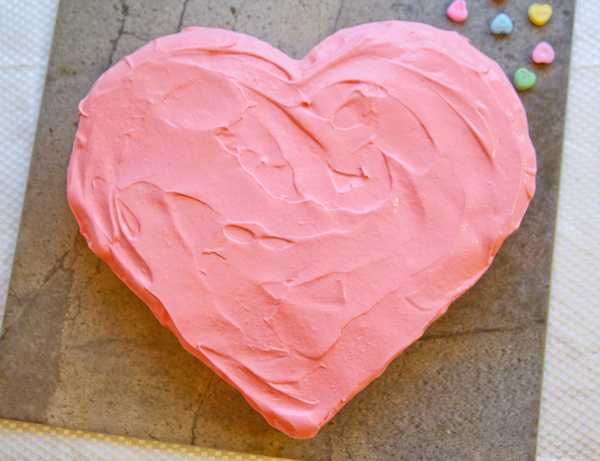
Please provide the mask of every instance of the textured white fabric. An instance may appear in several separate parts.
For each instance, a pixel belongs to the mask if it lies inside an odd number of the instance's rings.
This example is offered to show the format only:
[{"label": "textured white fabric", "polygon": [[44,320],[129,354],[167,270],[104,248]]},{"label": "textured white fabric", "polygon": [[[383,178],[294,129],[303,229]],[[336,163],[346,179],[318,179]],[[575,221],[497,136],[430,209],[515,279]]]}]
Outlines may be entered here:
[{"label": "textured white fabric", "polygon": [[[600,231],[600,61],[600,2],[596,0],[578,0],[573,49],[555,254],[542,402],[538,440],[537,461],[567,461],[600,460],[600,400],[598,394],[600,383],[600,321],[599,308],[600,264],[596,256]],[[3,313],[30,158],[34,138],[58,0],[0,0],[0,322]],[[0,420],[0,458],[9,460],[26,459],[174,459],[267,459],[250,455],[215,454],[209,450],[71,431]]]},{"label": "textured white fabric", "polygon": [[537,461],[600,460],[600,262],[598,258],[600,230],[600,24],[600,2],[596,0],[577,0],[567,111],[567,118],[562,166],[556,239],[551,290],[551,297],[544,372],[543,389],[538,440]]},{"label": "textured white fabric", "polygon": [[286,460],[256,455],[165,443],[65,429],[7,420],[0,420],[0,458],[4,461],[54,460],[67,461],[111,461],[115,460],[136,461],[266,461]]},{"label": "textured white fabric", "polygon": [[0,0],[0,322],[3,315],[18,228],[20,219],[27,176],[34,139],[57,9],[58,0]]}]

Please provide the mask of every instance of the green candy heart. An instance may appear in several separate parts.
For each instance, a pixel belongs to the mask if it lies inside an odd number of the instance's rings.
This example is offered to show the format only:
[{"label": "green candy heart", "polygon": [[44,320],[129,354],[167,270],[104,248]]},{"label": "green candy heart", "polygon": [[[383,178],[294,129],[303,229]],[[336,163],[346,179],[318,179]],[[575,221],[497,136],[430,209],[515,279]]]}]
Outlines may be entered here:
[{"label": "green candy heart", "polygon": [[536,81],[536,74],[523,67],[517,70],[514,75],[514,84],[517,90],[525,90],[530,89],[534,85]]}]

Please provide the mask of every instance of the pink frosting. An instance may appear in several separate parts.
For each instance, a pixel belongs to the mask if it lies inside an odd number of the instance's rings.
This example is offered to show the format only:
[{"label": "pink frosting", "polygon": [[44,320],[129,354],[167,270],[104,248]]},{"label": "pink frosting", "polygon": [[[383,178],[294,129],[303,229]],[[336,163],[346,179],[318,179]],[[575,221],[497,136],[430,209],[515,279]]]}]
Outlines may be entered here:
[{"label": "pink frosting", "polygon": [[444,313],[451,302],[475,283],[491,263],[503,240],[517,228],[535,189],[536,162],[523,106],[501,68],[457,34],[420,24],[395,21],[363,25],[341,31],[323,41],[302,60],[295,60],[255,38],[220,29],[192,28],[151,42],[104,73],[80,105],[80,121],[68,174],[68,200],[89,245],[152,310],[161,323],[175,333],[184,347],[243,393],[248,402],[275,427],[295,438],[311,437],[355,394],[382,373],[391,360],[422,335],[427,326]]}]

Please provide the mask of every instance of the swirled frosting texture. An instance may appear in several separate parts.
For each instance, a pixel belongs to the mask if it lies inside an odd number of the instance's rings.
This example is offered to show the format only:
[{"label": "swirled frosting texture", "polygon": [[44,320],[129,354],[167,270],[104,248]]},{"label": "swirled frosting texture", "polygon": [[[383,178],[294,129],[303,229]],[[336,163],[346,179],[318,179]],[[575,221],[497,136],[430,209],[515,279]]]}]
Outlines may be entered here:
[{"label": "swirled frosting texture", "polygon": [[475,283],[490,265],[503,240],[517,228],[535,189],[536,163],[523,106],[500,66],[476,50],[460,35],[417,23],[388,22],[363,25],[340,31],[319,44],[303,60],[296,61],[256,38],[224,30],[195,27],[151,42],[104,73],[80,105],[80,121],[68,173],[68,200],[89,245],[177,336],[183,346],[239,390],[270,424],[294,438],[312,437],[353,395],[382,373],[391,360],[423,334],[427,326],[444,313],[451,302]]}]

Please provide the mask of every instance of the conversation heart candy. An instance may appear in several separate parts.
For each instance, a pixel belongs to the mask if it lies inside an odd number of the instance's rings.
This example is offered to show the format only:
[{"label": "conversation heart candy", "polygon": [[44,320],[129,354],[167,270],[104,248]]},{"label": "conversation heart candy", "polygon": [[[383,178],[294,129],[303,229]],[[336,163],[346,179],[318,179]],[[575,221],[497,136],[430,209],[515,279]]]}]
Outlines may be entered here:
[{"label": "conversation heart candy", "polygon": [[511,33],[513,29],[513,23],[509,16],[504,13],[500,13],[499,15],[495,17],[491,24],[490,28],[492,33],[496,35],[507,35]]},{"label": "conversation heart candy", "polygon": [[505,238],[518,228],[535,190],[536,159],[522,103],[502,68],[457,33],[409,22],[369,23],[339,31],[316,46],[304,59],[295,60],[261,40],[228,30],[196,27],[154,40],[122,60],[100,77],[79,107],[80,119],[68,172],[68,200],[88,245],[178,338],[183,347],[239,391],[272,426],[295,438],[311,438],[354,396],[374,379],[488,269]]},{"label": "conversation heart candy", "polygon": [[515,87],[519,90],[526,90],[531,88],[535,84],[536,80],[536,75],[531,71],[525,68],[520,68],[515,72],[514,79],[514,83]]},{"label": "conversation heart candy", "polygon": [[455,22],[463,22],[468,18],[468,13],[466,1],[462,0],[456,0],[451,3],[447,10],[447,14],[448,18]]},{"label": "conversation heart candy", "polygon": [[552,7],[548,4],[542,4],[533,3],[530,7],[528,11],[528,15],[532,23],[538,26],[542,26],[548,22],[552,14]]},{"label": "conversation heart candy", "polygon": [[534,49],[532,55],[532,59],[534,63],[540,64],[545,63],[543,64],[548,64],[552,63],[555,58],[555,53],[553,47],[549,43],[545,42],[540,42]]}]

